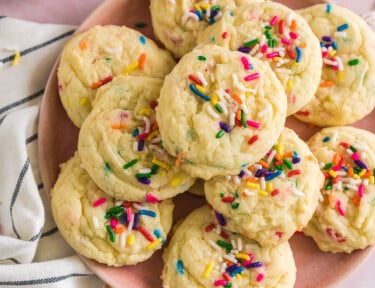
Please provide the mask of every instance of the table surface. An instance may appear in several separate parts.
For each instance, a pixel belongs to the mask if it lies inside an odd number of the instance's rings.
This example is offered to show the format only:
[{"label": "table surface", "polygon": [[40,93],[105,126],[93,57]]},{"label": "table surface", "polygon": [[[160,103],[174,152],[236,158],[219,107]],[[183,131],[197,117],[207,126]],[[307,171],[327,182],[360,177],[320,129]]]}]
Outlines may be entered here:
[{"label": "table surface", "polygon": [[[58,1],[44,0],[0,0],[0,16],[8,16],[43,23],[68,24],[78,25],[104,0],[87,0],[83,1],[71,0]],[[352,288],[354,284],[356,288],[369,288],[375,286],[375,279],[373,279],[373,267],[375,267],[375,254],[367,260],[353,273],[341,282],[334,286],[337,288]],[[346,6],[358,14],[363,14],[375,8],[375,0],[358,0],[354,1],[348,0],[336,0],[335,3]]]}]

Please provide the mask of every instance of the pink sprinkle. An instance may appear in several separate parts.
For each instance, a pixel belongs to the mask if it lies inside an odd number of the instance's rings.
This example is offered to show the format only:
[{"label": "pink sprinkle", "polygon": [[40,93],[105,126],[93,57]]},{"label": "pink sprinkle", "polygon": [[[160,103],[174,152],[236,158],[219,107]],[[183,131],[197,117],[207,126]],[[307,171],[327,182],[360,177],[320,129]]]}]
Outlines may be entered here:
[{"label": "pink sprinkle", "polygon": [[264,276],[264,274],[263,273],[259,273],[256,278],[257,283],[258,282],[261,282],[263,280]]},{"label": "pink sprinkle", "polygon": [[214,283],[214,285],[215,287],[220,286],[226,286],[227,285],[227,281],[223,280],[225,279],[219,279],[221,280],[216,280]]},{"label": "pink sprinkle", "polygon": [[140,134],[138,137],[139,140],[142,140],[148,137],[149,135],[149,133],[142,133],[144,134]]},{"label": "pink sprinkle", "polygon": [[299,34],[292,31],[289,33],[289,36],[293,39],[298,39],[299,35]]},{"label": "pink sprinkle", "polygon": [[278,51],[274,51],[276,52],[269,53],[265,56],[268,58],[270,58],[279,57],[280,55]]},{"label": "pink sprinkle", "polygon": [[158,202],[160,200],[154,195],[149,193],[149,194],[146,195],[146,201],[151,203],[154,204]]},{"label": "pink sprinkle", "polygon": [[244,77],[245,82],[246,81],[250,81],[260,78],[260,75],[257,71],[256,73],[250,74]]},{"label": "pink sprinkle", "polygon": [[115,229],[116,228],[118,224],[118,220],[114,218],[111,218],[110,221],[110,227],[111,225],[112,229]]},{"label": "pink sprinkle", "polygon": [[259,122],[251,120],[246,120],[246,123],[250,126],[256,129],[258,129],[262,126],[261,125]]},{"label": "pink sprinkle", "polygon": [[341,202],[339,199],[336,203],[337,209],[339,213],[341,216],[345,216],[345,212],[341,206]]},{"label": "pink sprinkle", "polygon": [[286,45],[290,45],[290,40],[286,38],[282,38],[281,41],[282,43]]},{"label": "pink sprinkle", "polygon": [[250,64],[247,58],[243,56],[241,57],[241,61],[245,70],[250,70]]},{"label": "pink sprinkle", "polygon": [[266,53],[268,48],[267,44],[263,44],[261,48],[261,53],[264,54]]},{"label": "pink sprinkle", "polygon": [[275,17],[274,15],[270,22],[271,27],[272,26],[276,24],[278,19],[278,16],[275,15]]},{"label": "pink sprinkle", "polygon": [[359,156],[358,152],[354,152],[351,156],[352,159],[355,160],[359,160]]},{"label": "pink sprinkle", "polygon": [[341,166],[340,165],[336,165],[332,167],[333,172],[334,171],[338,171],[341,170]]},{"label": "pink sprinkle", "polygon": [[360,184],[358,188],[358,195],[361,199],[364,195],[364,185],[362,184]]},{"label": "pink sprinkle", "polygon": [[132,211],[131,207],[128,207],[126,211],[127,219],[128,224],[131,220],[132,212]]},{"label": "pink sprinkle", "polygon": [[103,197],[99,199],[92,204],[94,205],[92,206],[97,207],[101,205],[106,202],[106,198],[104,197]]},{"label": "pink sprinkle", "polygon": [[248,266],[246,265],[251,264],[254,258],[254,255],[251,253],[250,253],[247,255],[251,258],[250,259],[243,262],[243,266]]}]

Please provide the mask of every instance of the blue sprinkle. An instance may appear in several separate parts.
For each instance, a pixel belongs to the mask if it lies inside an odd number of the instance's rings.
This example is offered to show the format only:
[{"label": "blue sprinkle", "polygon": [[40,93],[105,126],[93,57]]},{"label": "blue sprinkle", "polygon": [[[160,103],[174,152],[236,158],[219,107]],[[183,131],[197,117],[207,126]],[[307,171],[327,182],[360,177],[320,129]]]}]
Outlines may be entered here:
[{"label": "blue sprinkle", "polygon": [[360,167],[362,169],[368,170],[368,168],[366,164],[362,161],[358,159],[359,160],[356,160],[354,161],[356,165]]},{"label": "blue sprinkle", "polygon": [[301,158],[297,157],[293,157],[292,162],[293,164],[297,164],[297,163],[301,162]]},{"label": "blue sprinkle", "polygon": [[137,178],[138,181],[143,184],[149,185],[151,182],[151,180],[147,178]]},{"label": "blue sprinkle", "polygon": [[239,47],[237,50],[240,52],[245,53],[249,53],[251,51],[250,47]]},{"label": "blue sprinkle", "polygon": [[181,260],[177,260],[176,265],[176,269],[177,267],[178,274],[183,275],[184,273],[184,266],[182,261]]},{"label": "blue sprinkle", "polygon": [[330,13],[332,8],[331,4],[327,4],[326,7],[326,12],[329,13]]},{"label": "blue sprinkle", "polygon": [[329,36],[322,36],[322,38],[321,39],[325,42],[331,42],[332,40],[333,39]]},{"label": "blue sprinkle", "polygon": [[302,49],[298,46],[296,46],[296,52],[297,54],[296,59],[296,63],[299,63],[301,61],[302,55]]},{"label": "blue sprinkle", "polygon": [[122,215],[122,220],[120,221],[124,224],[128,223],[127,222],[127,215],[125,213]]},{"label": "blue sprinkle", "polygon": [[321,41],[320,44],[321,47],[324,47],[325,45],[325,43]]},{"label": "blue sprinkle", "polygon": [[156,238],[162,238],[163,239],[162,243],[165,243],[165,239],[160,231],[161,230],[156,229],[155,228],[153,232]]},{"label": "blue sprinkle", "polygon": [[202,13],[198,10],[195,10],[194,12],[198,17],[201,22],[203,19]]},{"label": "blue sprinkle", "polygon": [[134,214],[134,221],[132,229],[135,230],[138,228],[140,216],[139,213],[135,213],[137,214]]},{"label": "blue sprinkle", "polygon": [[227,226],[225,225],[227,224],[225,219],[223,215],[216,211],[215,210],[215,215],[219,225],[223,226]]},{"label": "blue sprinkle", "polygon": [[156,217],[156,213],[154,211],[148,210],[139,210],[138,212],[140,215],[144,215],[152,217]]},{"label": "blue sprinkle", "polygon": [[245,175],[245,172],[242,170],[241,170],[238,176],[241,178]]},{"label": "blue sprinkle", "polygon": [[146,39],[142,34],[139,38],[139,40],[141,43],[141,44],[145,45],[146,43]]},{"label": "blue sprinkle", "polygon": [[349,25],[346,23],[343,24],[337,27],[337,31],[340,31],[338,32],[348,29]]},{"label": "blue sprinkle", "polygon": [[333,41],[332,44],[332,48],[336,50],[338,50],[338,47],[337,42]]},{"label": "blue sprinkle", "polygon": [[201,98],[206,101],[210,101],[210,98],[206,95],[202,93],[196,88],[194,84],[190,84],[189,87],[192,92]]},{"label": "blue sprinkle", "polygon": [[224,122],[220,122],[219,124],[221,129],[228,133],[231,131],[231,127],[227,124]]},{"label": "blue sprinkle", "polygon": [[144,147],[144,140],[143,139],[139,141],[138,144],[137,150],[139,151],[143,151]]},{"label": "blue sprinkle", "polygon": [[268,181],[270,181],[282,174],[283,171],[281,170],[277,170],[277,171],[271,174],[265,176],[265,180]]},{"label": "blue sprinkle", "polygon": [[139,134],[139,129],[137,128],[136,127],[133,131],[132,135],[133,137],[137,137]]},{"label": "blue sprinkle", "polygon": [[237,264],[232,264],[234,265],[229,266],[225,269],[227,273],[231,274],[234,270],[238,267]]},{"label": "blue sprinkle", "polygon": [[239,274],[243,272],[244,268],[245,267],[239,266],[239,267],[237,266],[230,274],[230,276],[234,277],[236,274]]},{"label": "blue sprinkle", "polygon": [[246,265],[245,267],[248,268],[258,268],[263,266],[263,263],[260,261],[256,261],[258,262],[252,262]]},{"label": "blue sprinkle", "polygon": [[323,138],[323,142],[329,142],[330,141],[330,137],[328,136],[327,136]]},{"label": "blue sprinkle", "polygon": [[210,18],[212,19],[209,19],[208,23],[210,24],[208,25],[213,25],[215,23],[215,19],[214,18]]}]

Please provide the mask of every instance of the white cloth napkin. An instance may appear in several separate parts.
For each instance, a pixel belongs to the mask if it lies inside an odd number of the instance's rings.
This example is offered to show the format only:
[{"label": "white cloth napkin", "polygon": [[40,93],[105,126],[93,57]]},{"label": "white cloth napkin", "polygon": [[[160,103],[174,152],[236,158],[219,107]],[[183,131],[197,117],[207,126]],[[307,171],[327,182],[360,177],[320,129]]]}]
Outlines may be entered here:
[{"label": "white cloth napkin", "polygon": [[0,16],[0,203],[0,287],[102,287],[106,285],[86,267],[77,255],[66,243],[59,232],[53,220],[49,200],[43,186],[38,167],[37,146],[38,137],[37,131],[39,107],[49,73],[64,43],[74,31],[75,26],[40,24]]}]

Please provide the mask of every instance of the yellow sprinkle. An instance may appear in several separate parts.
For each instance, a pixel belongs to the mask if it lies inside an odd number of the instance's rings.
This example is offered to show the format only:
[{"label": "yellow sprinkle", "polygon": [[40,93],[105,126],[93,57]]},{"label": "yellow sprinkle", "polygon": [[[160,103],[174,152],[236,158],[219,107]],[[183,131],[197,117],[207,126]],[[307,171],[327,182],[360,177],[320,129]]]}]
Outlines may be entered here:
[{"label": "yellow sprinkle", "polygon": [[14,56],[14,58],[12,64],[14,66],[18,64],[20,57],[20,53],[18,52],[16,52]]},{"label": "yellow sprinkle", "polygon": [[337,173],[333,170],[331,170],[333,169],[329,170],[328,174],[332,177],[335,178],[337,177]]},{"label": "yellow sprinkle", "polygon": [[266,186],[266,190],[269,192],[272,192],[273,190],[273,183],[271,182],[267,182]]},{"label": "yellow sprinkle", "polygon": [[127,239],[127,245],[129,246],[133,246],[134,242],[134,238],[135,238],[133,234],[132,234],[128,236]]},{"label": "yellow sprinkle", "polygon": [[260,196],[268,196],[269,195],[266,191],[262,190],[259,190],[258,193]]},{"label": "yellow sprinkle", "polygon": [[374,176],[370,176],[369,179],[369,184],[374,184]]},{"label": "yellow sprinkle", "polygon": [[212,6],[208,3],[201,3],[200,6],[202,9],[206,9],[211,7]]},{"label": "yellow sprinkle", "polygon": [[279,155],[283,155],[284,154],[283,151],[283,146],[282,142],[278,142],[277,146],[276,147],[276,151]]},{"label": "yellow sprinkle", "polygon": [[147,138],[148,141],[152,140],[154,138],[158,135],[159,131],[160,130],[156,130],[152,132],[151,132]]},{"label": "yellow sprinkle", "polygon": [[366,169],[362,169],[360,172],[360,173],[357,174],[361,177],[365,175],[367,171]]},{"label": "yellow sprinkle", "polygon": [[353,177],[353,178],[357,180],[361,178],[360,177],[358,174],[354,174]]},{"label": "yellow sprinkle", "polygon": [[181,178],[177,176],[173,178],[171,182],[171,186],[175,187],[181,183]]},{"label": "yellow sprinkle", "polygon": [[338,78],[340,81],[344,80],[345,72],[343,71],[339,71],[338,74]]},{"label": "yellow sprinkle", "polygon": [[273,61],[276,62],[278,62],[283,59],[280,57],[273,57]]},{"label": "yellow sprinkle", "polygon": [[[249,96],[254,95],[250,92],[245,92],[245,97],[251,97]],[[249,89],[253,88],[249,86],[245,88],[251,88]]]},{"label": "yellow sprinkle", "polygon": [[219,99],[218,95],[216,94],[214,94],[211,98],[211,102],[213,106],[214,104],[214,106],[218,103]]},{"label": "yellow sprinkle", "polygon": [[197,90],[201,92],[202,93],[206,93],[206,89],[202,86],[200,85],[196,85]]},{"label": "yellow sprinkle", "polygon": [[242,277],[243,276],[239,273],[237,273],[236,276],[237,279],[241,279]]},{"label": "yellow sprinkle", "polygon": [[196,10],[200,11],[201,12],[202,12],[201,9],[200,5],[196,4],[194,6]]},{"label": "yellow sprinkle", "polygon": [[240,259],[242,259],[246,261],[250,260],[250,256],[246,254],[242,253],[237,253],[235,256],[235,258]]},{"label": "yellow sprinkle", "polygon": [[139,62],[137,61],[135,62],[134,62],[125,68],[124,72],[122,74],[125,76],[129,74],[127,73],[133,70],[138,68],[139,64]]},{"label": "yellow sprinkle", "polygon": [[331,50],[329,53],[329,56],[333,56],[337,53],[336,52],[335,50]]},{"label": "yellow sprinkle", "polygon": [[292,88],[294,84],[292,80],[290,78],[287,82],[287,87],[288,89]]},{"label": "yellow sprinkle", "polygon": [[214,267],[214,262],[212,261],[210,261],[206,267],[203,275],[204,278],[208,278],[209,275]]},{"label": "yellow sprinkle", "polygon": [[161,238],[157,238],[156,240],[149,244],[148,244],[146,248],[149,250],[152,250],[153,249],[161,243],[163,239]]},{"label": "yellow sprinkle", "polygon": [[147,108],[143,108],[138,111],[138,115],[149,116],[151,115],[151,109]]},{"label": "yellow sprinkle", "polygon": [[152,161],[152,163],[157,165],[165,169],[165,170],[169,170],[170,168],[171,167],[167,164],[155,158],[153,158]]},{"label": "yellow sprinkle", "polygon": [[89,101],[87,97],[82,97],[84,98],[81,98],[80,102],[80,106],[84,106],[87,105]]},{"label": "yellow sprinkle", "polygon": [[253,189],[260,189],[260,185],[256,183],[248,182],[247,181],[246,186]]},{"label": "yellow sprinkle", "polygon": [[157,173],[161,176],[165,176],[167,172],[165,170],[161,170],[161,171]]}]

